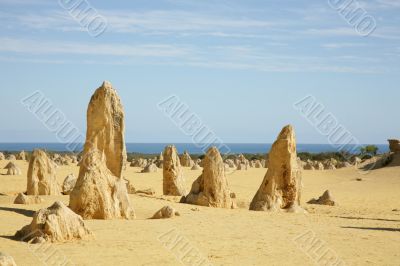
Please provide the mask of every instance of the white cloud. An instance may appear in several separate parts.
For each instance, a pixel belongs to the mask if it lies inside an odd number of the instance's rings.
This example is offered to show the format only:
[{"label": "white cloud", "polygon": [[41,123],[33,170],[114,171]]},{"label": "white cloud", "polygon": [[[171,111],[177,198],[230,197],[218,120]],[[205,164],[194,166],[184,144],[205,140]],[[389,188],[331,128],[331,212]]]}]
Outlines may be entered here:
[{"label": "white cloud", "polygon": [[164,57],[174,57],[185,56],[189,52],[187,48],[170,45],[154,44],[129,45],[123,44],[109,44],[87,43],[52,41],[7,38],[0,38],[0,51],[5,52],[10,52],[34,54],[71,54],[94,55],[125,56]]}]

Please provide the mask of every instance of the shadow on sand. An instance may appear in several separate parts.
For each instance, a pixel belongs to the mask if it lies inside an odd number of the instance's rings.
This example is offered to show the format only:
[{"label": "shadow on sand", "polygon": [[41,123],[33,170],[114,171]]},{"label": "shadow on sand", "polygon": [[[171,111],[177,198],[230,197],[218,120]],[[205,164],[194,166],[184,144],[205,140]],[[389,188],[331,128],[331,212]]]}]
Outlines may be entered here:
[{"label": "shadow on sand", "polygon": [[35,213],[35,211],[22,209],[13,208],[1,207],[0,206],[0,211],[2,211],[15,212],[15,213],[23,215],[27,217],[33,217]]},{"label": "shadow on sand", "polygon": [[400,222],[400,220],[387,219],[375,218],[371,218],[357,217],[353,217],[337,216],[333,216],[331,217],[337,218],[353,220],[364,220],[379,221],[396,222]]},{"label": "shadow on sand", "polygon": [[380,231],[395,232],[400,232],[400,228],[390,228],[374,227],[356,227],[348,226],[346,227],[342,227],[340,228],[349,229],[366,230],[376,231]]}]

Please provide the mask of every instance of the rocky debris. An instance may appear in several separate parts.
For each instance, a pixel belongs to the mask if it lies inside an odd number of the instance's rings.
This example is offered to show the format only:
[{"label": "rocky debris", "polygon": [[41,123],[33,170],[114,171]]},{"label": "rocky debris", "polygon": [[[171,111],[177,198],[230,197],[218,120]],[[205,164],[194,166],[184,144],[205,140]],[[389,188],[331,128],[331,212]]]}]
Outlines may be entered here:
[{"label": "rocky debris", "polygon": [[61,195],[60,186],[57,181],[56,175],[56,171],[53,162],[49,158],[45,152],[41,150],[34,150],[30,159],[27,177],[28,178],[27,185],[27,195]]},{"label": "rocky debris", "polygon": [[162,208],[162,209],[155,213],[152,219],[165,219],[174,218],[176,216],[180,216],[180,213],[178,212],[173,208],[169,206],[166,206]]},{"label": "rocky debris", "polygon": [[142,194],[150,196],[154,196],[156,194],[154,189],[152,188],[147,188],[149,189],[137,190],[135,194]]},{"label": "rocky debris", "polygon": [[32,223],[24,227],[15,234],[16,238],[22,241],[38,243],[43,242],[43,238],[47,242],[64,242],[77,240],[88,239],[93,236],[91,231],[86,226],[82,218],[67,207],[61,202],[57,201],[53,205],[46,209],[42,209],[35,213]]},{"label": "rocky debris", "polygon": [[332,206],[336,206],[337,204],[333,198],[329,190],[326,190],[323,195],[317,199],[313,199],[308,202],[308,204],[314,204],[323,205]]},{"label": "rocky debris", "polygon": [[143,173],[154,173],[158,171],[158,168],[155,164],[151,162],[152,163],[150,163],[140,172]]},{"label": "rocky debris", "polygon": [[186,197],[182,197],[181,203],[186,203],[196,205],[219,208],[236,208],[236,203],[235,199],[231,197],[231,192],[228,185],[227,179],[225,175],[225,170],[223,161],[221,155],[216,147],[211,147],[207,152],[204,160],[203,173],[193,184],[190,193]]},{"label": "rocky debris", "polygon": [[75,186],[77,181],[77,177],[73,174],[69,174],[64,180],[62,187],[62,194],[66,195],[70,195],[70,194]]},{"label": "rocky debris", "polygon": [[13,162],[9,162],[4,168],[5,169],[7,169],[7,175],[21,175],[22,173],[21,169]]},{"label": "rocky debris", "polygon": [[163,165],[163,194],[170,196],[184,196],[186,193],[185,185],[185,181],[183,177],[183,171],[180,162],[179,156],[176,148],[173,144],[165,148],[163,155],[164,160]]},{"label": "rocky debris", "polygon": [[251,203],[250,210],[257,211],[277,211],[284,210],[290,212],[305,212],[300,206],[300,202],[302,185],[302,175],[301,170],[297,163],[296,140],[294,130],[292,126],[288,125],[282,129],[277,139],[273,145],[269,154],[269,167],[263,182]]},{"label": "rocky debris", "polygon": [[19,193],[14,201],[14,204],[30,205],[33,204],[39,204],[45,201],[39,196],[28,196],[22,193]]},{"label": "rocky debris", "polygon": [[0,253],[0,266],[16,266],[16,264],[13,258],[12,257],[1,252]]}]

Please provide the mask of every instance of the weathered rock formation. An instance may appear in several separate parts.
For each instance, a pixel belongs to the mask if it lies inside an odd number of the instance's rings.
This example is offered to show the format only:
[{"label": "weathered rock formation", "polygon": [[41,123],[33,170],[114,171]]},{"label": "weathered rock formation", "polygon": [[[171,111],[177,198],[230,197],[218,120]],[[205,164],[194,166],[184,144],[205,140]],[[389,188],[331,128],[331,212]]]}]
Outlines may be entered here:
[{"label": "weathered rock formation", "polygon": [[302,179],[301,170],[297,163],[296,142],[294,130],[290,125],[283,128],[276,141],[273,145],[269,154],[269,166],[264,180],[250,205],[250,210],[257,211],[276,211],[305,212],[300,206],[300,202],[302,183]]},{"label": "weathered rock formation", "polygon": [[188,152],[186,150],[181,157],[181,165],[184,167],[192,167],[192,160]]},{"label": "weathered rock formation", "polygon": [[22,151],[17,155],[16,159],[18,160],[22,160],[25,161],[26,159],[26,153],[23,151]]},{"label": "weathered rock formation", "polygon": [[152,219],[167,219],[172,218],[176,216],[180,216],[180,213],[178,212],[173,208],[169,206],[166,206],[162,208],[162,209],[155,213]]},{"label": "weathered rock formation", "polygon": [[181,202],[196,205],[220,208],[236,208],[236,202],[234,194],[230,191],[225,173],[224,163],[220,154],[216,147],[213,147],[208,150],[204,160],[204,166],[202,175],[193,183],[191,191],[187,196],[182,198]]},{"label": "weathered rock formation", "polygon": [[115,177],[121,177],[123,165],[127,158],[124,133],[125,129],[124,114],[123,107],[120,99],[116,91],[112,86],[110,82],[104,81],[101,87],[96,90],[90,101],[87,112],[87,129],[86,140],[84,148],[83,157],[87,156],[89,152],[97,150],[104,153],[107,167]]},{"label": "weathered rock formation", "polygon": [[158,167],[152,162],[151,162],[140,172],[143,173],[154,173],[158,171]]},{"label": "weathered rock formation", "polygon": [[79,176],[74,188],[70,194],[70,208],[76,213],[80,215],[85,219],[112,219],[125,218],[127,219],[134,218],[134,211],[131,205],[127,190],[126,182],[121,178],[115,177],[107,167],[104,154],[97,150],[89,152],[85,157],[85,161],[81,164]]},{"label": "weathered rock formation", "polygon": [[56,177],[56,173],[53,162],[49,158],[45,152],[41,150],[34,150],[30,159],[27,178],[27,195],[60,195],[60,187],[57,181]]},{"label": "weathered rock formation", "polygon": [[122,105],[120,99],[110,83],[105,81],[101,87],[96,90],[89,103],[87,114],[87,135],[83,155],[80,164],[79,176],[74,188],[70,194],[70,208],[85,219],[113,219],[124,218],[129,219],[135,216],[129,197],[125,180],[121,176],[122,169],[126,158],[126,150],[124,138],[124,114]]},{"label": "weathered rock formation", "polygon": [[83,219],[72,211],[61,202],[57,201],[53,205],[46,209],[42,209],[35,213],[32,223],[24,227],[16,233],[16,238],[22,241],[34,243],[38,243],[43,239],[50,242],[64,242],[92,238],[92,233],[85,225]]},{"label": "weathered rock formation", "polygon": [[38,196],[26,196],[25,194],[21,193],[19,193],[14,201],[14,204],[30,205],[31,204],[39,204],[43,202],[45,201],[40,197]]},{"label": "weathered rock formation", "polygon": [[62,187],[62,194],[66,195],[70,195],[70,194],[75,186],[77,181],[77,179],[75,175],[73,174],[69,174],[64,180]]},{"label": "weathered rock formation", "polygon": [[7,175],[21,175],[22,173],[21,169],[13,162],[9,162],[4,168],[5,169],[7,169]]},{"label": "weathered rock formation", "polygon": [[164,160],[163,163],[163,194],[171,196],[182,196],[186,195],[185,183],[178,153],[175,146],[171,145],[165,148],[163,155]]},{"label": "weathered rock formation", "polygon": [[333,206],[337,205],[337,204],[333,198],[329,190],[326,190],[323,195],[317,199],[313,199],[308,202],[308,204],[315,204],[322,205]]}]

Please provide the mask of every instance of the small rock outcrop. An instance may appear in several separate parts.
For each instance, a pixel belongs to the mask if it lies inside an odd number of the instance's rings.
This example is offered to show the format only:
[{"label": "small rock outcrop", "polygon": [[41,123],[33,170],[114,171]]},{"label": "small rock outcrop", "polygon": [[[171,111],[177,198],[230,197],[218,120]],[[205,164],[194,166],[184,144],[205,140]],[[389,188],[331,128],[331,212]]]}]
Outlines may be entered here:
[{"label": "small rock outcrop", "polygon": [[82,218],[71,210],[61,202],[57,201],[53,205],[46,209],[42,209],[35,213],[32,223],[24,227],[16,233],[15,237],[19,240],[27,242],[36,243],[41,242],[43,238],[47,242],[63,242],[86,239],[92,237],[92,233],[86,226]]},{"label": "small rock outcrop", "polygon": [[305,211],[300,207],[300,203],[302,184],[302,174],[297,162],[296,142],[294,130],[292,126],[288,125],[282,129],[277,139],[273,145],[269,154],[269,163],[267,172],[263,182],[251,203],[250,210],[257,211],[274,211],[303,212]]},{"label": "small rock outcrop", "polygon": [[9,162],[4,168],[5,169],[7,169],[7,175],[21,175],[22,173],[21,169],[13,162]]},{"label": "small rock outcrop", "polygon": [[189,194],[181,199],[181,203],[186,203],[195,205],[219,208],[236,208],[236,200],[233,193],[230,191],[225,173],[225,167],[221,155],[216,147],[212,147],[207,152],[204,160],[204,166],[202,175],[193,183],[192,188]]},{"label": "small rock outcrop", "polygon": [[61,194],[59,185],[56,178],[56,171],[53,162],[49,158],[45,152],[41,150],[34,150],[30,159],[27,178],[27,195],[59,195]]},{"label": "small rock outcrop", "polygon": [[192,162],[193,162],[191,158],[189,153],[186,150],[181,157],[181,165],[184,167],[192,167]]},{"label": "small rock outcrop", "polygon": [[17,160],[21,160],[26,161],[26,153],[23,151],[21,151],[16,157]]},{"label": "small rock outcrop", "polygon": [[70,195],[70,194],[75,186],[77,181],[77,177],[73,174],[69,174],[64,180],[62,187],[62,194],[66,195]]},{"label": "small rock outcrop", "polygon": [[163,194],[170,196],[182,196],[186,195],[185,183],[178,153],[175,146],[171,145],[165,148],[163,155]]},{"label": "small rock outcrop", "polygon": [[317,199],[313,199],[308,202],[308,204],[314,204],[323,205],[332,206],[336,206],[337,204],[333,198],[329,190],[326,190],[323,195]]},{"label": "small rock outcrop", "polygon": [[176,216],[180,216],[180,213],[178,212],[173,208],[169,206],[166,206],[162,208],[162,209],[155,213],[152,219],[167,219],[172,218]]},{"label": "small rock outcrop", "polygon": [[153,163],[152,162],[148,164],[141,172],[142,173],[156,173],[158,171],[158,167]]},{"label": "small rock outcrop", "polygon": [[0,153],[0,161],[3,160],[7,159],[6,158],[5,155],[1,152]]},{"label": "small rock outcrop", "polygon": [[14,204],[28,205],[33,204],[39,204],[41,203],[45,201],[40,197],[38,196],[28,196],[22,193],[19,193],[14,201]]}]

